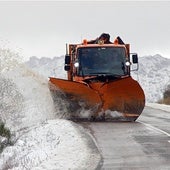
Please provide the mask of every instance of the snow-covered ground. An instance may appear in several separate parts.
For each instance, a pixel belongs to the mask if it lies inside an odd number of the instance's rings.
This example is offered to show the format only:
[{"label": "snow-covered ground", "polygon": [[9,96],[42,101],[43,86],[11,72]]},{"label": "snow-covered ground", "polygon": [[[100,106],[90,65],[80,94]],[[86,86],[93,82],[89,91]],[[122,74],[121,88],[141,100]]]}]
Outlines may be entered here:
[{"label": "snow-covered ground", "polygon": [[[19,64],[17,60],[16,55],[8,51],[5,52],[1,50],[0,57],[1,64],[0,73],[0,120],[4,122],[6,127],[9,128],[13,135],[12,140],[13,145],[6,147],[0,155],[0,169],[5,170],[5,169],[18,170],[30,169],[34,170],[75,169],[95,169],[97,166],[101,158],[96,146],[95,142],[88,132],[74,123],[67,120],[57,118],[63,111],[54,109],[54,105],[48,87],[48,80],[28,68],[23,64]],[[1,59],[5,58],[5,60]]]}]

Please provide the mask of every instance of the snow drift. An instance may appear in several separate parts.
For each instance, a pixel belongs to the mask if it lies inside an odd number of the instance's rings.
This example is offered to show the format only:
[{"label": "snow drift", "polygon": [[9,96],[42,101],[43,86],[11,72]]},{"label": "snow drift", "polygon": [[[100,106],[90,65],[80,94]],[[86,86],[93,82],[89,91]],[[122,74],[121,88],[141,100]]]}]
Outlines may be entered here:
[{"label": "snow drift", "polygon": [[66,120],[58,119],[58,113],[62,114],[62,110],[56,110],[57,107],[54,108],[53,102],[48,87],[48,80],[28,68],[23,64],[18,62],[16,53],[15,55],[9,50],[1,50],[0,51],[1,72],[0,77],[0,118],[11,131],[13,135],[12,142],[13,140],[13,146],[9,146],[4,149],[0,156],[0,169],[16,169],[20,170],[27,169],[46,169],[44,170],[53,169],[95,169],[100,159],[100,156],[92,139],[86,131],[77,125]]}]

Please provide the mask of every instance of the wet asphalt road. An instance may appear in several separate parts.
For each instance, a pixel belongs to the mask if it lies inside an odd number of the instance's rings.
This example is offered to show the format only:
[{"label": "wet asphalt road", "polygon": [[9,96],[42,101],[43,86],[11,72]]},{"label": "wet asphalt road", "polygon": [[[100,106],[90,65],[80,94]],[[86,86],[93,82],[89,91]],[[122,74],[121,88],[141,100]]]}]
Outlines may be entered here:
[{"label": "wet asphalt road", "polygon": [[97,146],[102,156],[102,160],[99,165],[98,169],[105,170],[170,170],[170,113],[167,112],[146,107],[140,117],[136,122],[102,122],[84,123],[80,124],[89,130],[96,140],[98,146]]}]

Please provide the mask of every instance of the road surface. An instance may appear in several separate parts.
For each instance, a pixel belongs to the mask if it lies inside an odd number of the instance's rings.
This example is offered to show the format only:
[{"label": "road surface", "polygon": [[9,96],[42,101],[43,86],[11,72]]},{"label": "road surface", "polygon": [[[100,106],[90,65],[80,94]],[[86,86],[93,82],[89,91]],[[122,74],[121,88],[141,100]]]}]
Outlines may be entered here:
[{"label": "road surface", "polygon": [[106,170],[170,170],[170,113],[167,112],[146,107],[141,115],[136,122],[105,122],[81,123],[81,125],[88,129],[93,136],[96,140],[98,148],[102,156],[102,160],[99,165],[97,169]]}]

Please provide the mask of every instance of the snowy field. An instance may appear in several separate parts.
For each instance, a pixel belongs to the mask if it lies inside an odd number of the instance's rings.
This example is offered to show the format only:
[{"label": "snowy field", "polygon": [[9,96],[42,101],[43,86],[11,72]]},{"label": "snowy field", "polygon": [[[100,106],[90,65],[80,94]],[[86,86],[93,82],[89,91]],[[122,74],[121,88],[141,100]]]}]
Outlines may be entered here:
[{"label": "snowy field", "polygon": [[96,146],[95,142],[88,132],[71,121],[57,118],[62,114],[62,110],[58,110],[54,109],[54,105],[48,87],[48,81],[43,77],[30,70],[23,64],[18,63],[16,55],[8,51],[5,52],[1,50],[0,57],[1,55],[0,94],[0,120],[4,122],[6,127],[9,128],[13,135],[12,139],[13,145],[5,148],[0,156],[0,169],[4,170],[8,169],[15,170],[22,170],[26,169],[39,170],[74,169],[95,169],[97,166],[101,158]]}]

